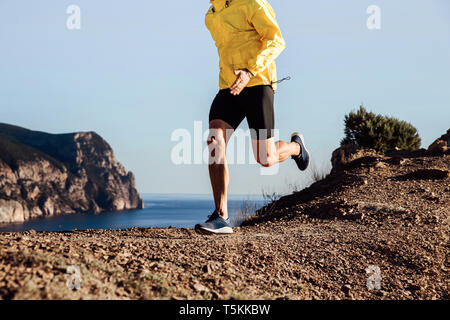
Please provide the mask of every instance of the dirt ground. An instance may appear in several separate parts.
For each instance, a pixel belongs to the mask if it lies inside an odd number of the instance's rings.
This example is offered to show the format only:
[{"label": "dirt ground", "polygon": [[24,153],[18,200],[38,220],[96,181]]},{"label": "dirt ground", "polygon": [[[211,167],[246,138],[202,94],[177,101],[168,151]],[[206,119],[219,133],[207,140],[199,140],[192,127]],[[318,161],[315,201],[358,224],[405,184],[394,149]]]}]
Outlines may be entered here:
[{"label": "dirt ground", "polygon": [[[259,211],[257,216],[235,231],[233,235],[216,237],[199,235],[190,229],[166,229],[94,230],[53,233],[33,232],[0,234],[0,298],[7,299],[449,299],[449,261],[450,155],[429,157],[421,153],[397,152],[389,155],[367,155],[355,160],[346,167],[300,192],[287,196]],[[66,272],[69,266],[79,267],[81,284],[78,290],[70,289],[67,282],[71,276]],[[367,280],[376,276],[365,272],[371,266],[380,270],[381,289],[368,290]]]}]

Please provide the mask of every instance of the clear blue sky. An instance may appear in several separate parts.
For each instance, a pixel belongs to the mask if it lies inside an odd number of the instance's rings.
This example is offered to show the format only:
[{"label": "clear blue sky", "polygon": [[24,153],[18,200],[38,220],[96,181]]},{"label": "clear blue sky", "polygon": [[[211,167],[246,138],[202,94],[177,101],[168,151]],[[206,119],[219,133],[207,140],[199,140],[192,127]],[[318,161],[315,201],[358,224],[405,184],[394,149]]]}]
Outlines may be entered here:
[{"label": "clear blue sky", "polygon": [[[174,144],[169,137],[176,128],[192,129],[194,120],[207,121],[210,104],[218,88],[218,60],[215,47],[204,24],[204,15],[209,6],[209,1],[169,1],[43,0],[37,1],[1,0],[0,8],[0,121],[38,130],[56,133],[79,131],[96,131],[112,145],[119,161],[136,174],[139,192],[157,192],[206,193],[210,190],[206,165],[176,166],[170,162],[170,152]],[[301,1],[271,0],[288,47],[277,61],[280,78],[289,74],[293,79],[280,85],[276,98],[276,123],[282,138],[287,139],[292,131],[302,130],[318,166],[327,162],[343,135],[343,116],[363,103],[370,110],[409,121],[418,128],[425,147],[450,127],[450,2],[446,0],[329,0]],[[295,183],[305,178],[289,160],[276,176],[260,176],[258,166],[231,166],[230,194],[260,193],[261,188],[284,192],[287,183]],[[66,27],[66,9],[71,3],[81,7],[81,30],[69,31]],[[366,26],[366,8],[373,3],[381,8],[381,30],[368,30]]]}]

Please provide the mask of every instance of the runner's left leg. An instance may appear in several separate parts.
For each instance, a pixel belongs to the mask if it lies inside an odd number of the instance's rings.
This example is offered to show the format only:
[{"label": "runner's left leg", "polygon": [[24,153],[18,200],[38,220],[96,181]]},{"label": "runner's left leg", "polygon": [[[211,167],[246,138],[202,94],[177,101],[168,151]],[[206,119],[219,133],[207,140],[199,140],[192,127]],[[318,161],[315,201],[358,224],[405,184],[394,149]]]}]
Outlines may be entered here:
[{"label": "runner's left leg", "polygon": [[252,142],[253,151],[256,161],[261,165],[265,167],[270,167],[278,163],[280,163],[286,160],[292,156],[296,156],[300,154],[301,150],[299,144],[293,142],[287,143],[289,142],[279,141],[275,142],[274,138],[270,138],[265,140],[259,140],[253,139]]}]

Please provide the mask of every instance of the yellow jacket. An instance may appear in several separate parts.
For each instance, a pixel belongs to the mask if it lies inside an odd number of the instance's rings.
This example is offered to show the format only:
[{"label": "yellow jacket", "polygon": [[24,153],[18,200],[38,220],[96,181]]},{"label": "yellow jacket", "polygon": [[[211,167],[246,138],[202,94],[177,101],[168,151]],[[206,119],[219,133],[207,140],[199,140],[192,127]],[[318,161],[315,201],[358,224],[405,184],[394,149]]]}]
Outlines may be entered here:
[{"label": "yellow jacket", "polygon": [[220,60],[220,74],[219,85],[220,89],[230,88],[236,79],[235,70],[242,69],[248,69],[254,76],[247,86],[266,85],[272,85],[275,91],[277,81],[275,60],[285,48],[285,43],[275,18],[275,14],[269,3],[265,0],[209,0],[212,4],[205,17],[205,22],[217,46]]}]

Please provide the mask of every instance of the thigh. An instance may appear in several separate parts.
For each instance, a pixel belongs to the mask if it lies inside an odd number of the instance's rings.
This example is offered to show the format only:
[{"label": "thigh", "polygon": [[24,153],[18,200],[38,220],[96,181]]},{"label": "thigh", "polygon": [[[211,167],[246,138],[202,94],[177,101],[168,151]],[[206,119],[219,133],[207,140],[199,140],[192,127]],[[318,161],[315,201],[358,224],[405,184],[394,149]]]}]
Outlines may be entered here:
[{"label": "thigh", "polygon": [[271,86],[257,86],[251,87],[245,89],[243,98],[245,113],[247,119],[248,125],[251,130],[252,140],[267,140],[273,138],[274,134],[274,93]]},{"label": "thigh", "polygon": [[239,96],[234,96],[227,90],[220,90],[216,96],[212,104],[209,114],[209,118],[210,124],[216,120],[220,120],[224,122],[230,126],[234,130],[238,127],[245,117],[245,111],[242,107],[239,100]]}]

